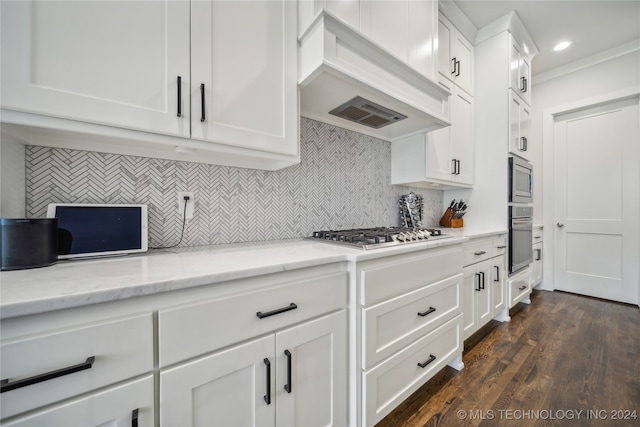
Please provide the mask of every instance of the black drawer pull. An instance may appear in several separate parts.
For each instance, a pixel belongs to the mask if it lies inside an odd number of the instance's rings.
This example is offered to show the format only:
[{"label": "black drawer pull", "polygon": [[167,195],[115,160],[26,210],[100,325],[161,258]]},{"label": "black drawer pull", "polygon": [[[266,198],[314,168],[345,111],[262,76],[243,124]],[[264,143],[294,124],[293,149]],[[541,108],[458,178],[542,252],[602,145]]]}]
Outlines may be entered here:
[{"label": "black drawer pull", "polygon": [[418,312],[417,314],[422,317],[424,317],[436,311],[436,308],[432,307],[430,307],[427,311],[420,313],[422,312]]},{"label": "black drawer pull", "polygon": [[506,247],[506,245],[501,245],[496,247],[498,248],[496,249],[505,249]]},{"label": "black drawer pull", "polygon": [[474,252],[474,255],[478,256],[486,254],[486,251],[476,251],[478,252]]},{"label": "black drawer pull", "polygon": [[478,273],[481,275],[481,281],[480,290],[484,290],[485,288],[485,273],[483,272]]},{"label": "black drawer pull", "polygon": [[264,400],[268,406],[271,402],[271,388],[270,390],[271,384],[271,375],[270,362],[268,358],[264,358],[263,362],[266,366],[266,395],[264,396]]},{"label": "black drawer pull", "polygon": [[525,285],[522,286],[517,289],[520,291],[527,289],[526,288],[528,287]]},{"label": "black drawer pull", "polygon": [[134,427],[138,427],[138,417],[139,409],[137,408],[132,411],[132,419],[131,426]]},{"label": "black drawer pull", "polygon": [[204,123],[206,119],[205,102],[205,84],[201,83],[200,87],[201,97],[201,117],[200,121]]},{"label": "black drawer pull", "polygon": [[67,375],[91,368],[95,360],[95,356],[87,357],[86,362],[75,365],[42,374],[16,381],[10,383],[8,378],[0,380],[0,393],[6,392],[31,385]]},{"label": "black drawer pull", "polygon": [[181,111],[182,100],[181,87],[181,76],[177,76],[177,117],[181,117],[182,116]]},{"label": "black drawer pull", "polygon": [[290,351],[285,349],[284,354],[286,355],[287,359],[287,384],[285,384],[284,388],[287,393],[291,393],[292,389],[292,355]]},{"label": "black drawer pull", "polygon": [[436,360],[436,356],[430,354],[429,359],[423,363],[420,363],[420,361],[417,365],[421,368],[424,368],[431,363]]},{"label": "black drawer pull", "polygon": [[501,281],[500,276],[500,266],[494,266],[496,272],[496,276],[495,277],[494,282],[499,282]]},{"label": "black drawer pull", "polygon": [[295,303],[291,303],[289,306],[274,310],[269,312],[264,312],[266,313],[260,312],[260,311],[256,313],[257,317],[261,319],[271,316],[279,314],[292,310],[297,309],[297,305]]}]

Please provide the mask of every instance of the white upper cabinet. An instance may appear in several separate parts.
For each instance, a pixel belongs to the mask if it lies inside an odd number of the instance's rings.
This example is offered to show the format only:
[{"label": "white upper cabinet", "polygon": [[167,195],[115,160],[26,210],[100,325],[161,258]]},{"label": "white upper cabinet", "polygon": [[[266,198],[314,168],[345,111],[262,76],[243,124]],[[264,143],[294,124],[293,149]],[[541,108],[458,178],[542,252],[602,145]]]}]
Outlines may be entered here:
[{"label": "white upper cabinet", "polygon": [[474,90],[474,50],[473,46],[455,27],[446,17],[440,14],[438,26],[438,71],[441,76],[453,82],[469,94],[473,96]]},{"label": "white upper cabinet", "polygon": [[394,55],[406,62],[419,72],[436,81],[435,73],[436,61],[434,56],[436,51],[435,40],[438,11],[436,1],[361,1],[360,31]]},{"label": "white upper cabinet", "polygon": [[529,106],[518,96],[514,90],[510,90],[509,125],[509,153],[514,154],[523,158],[531,162],[529,134],[531,115]]},{"label": "white upper cabinet", "polygon": [[289,83],[297,81],[296,3],[291,1],[282,0],[278,1],[192,1],[191,88],[192,138],[281,154],[294,155],[298,154],[298,119],[297,86]]},{"label": "white upper cabinet", "polygon": [[316,15],[323,9],[327,11],[348,25],[357,30],[360,28],[360,0],[298,0],[298,14],[299,18],[298,25],[298,31],[300,35],[311,25]]},{"label": "white upper cabinet", "polygon": [[[3,122],[64,131],[65,147],[263,169],[279,169],[299,162],[297,63],[297,2],[284,0],[262,1],[183,1],[152,0],[139,2],[119,1],[2,1],[2,104]],[[43,133],[33,132],[22,139],[44,145],[56,145],[48,134],[35,141],[33,137]],[[78,137],[78,131],[98,138]]]},{"label": "white upper cabinet", "polygon": [[530,88],[531,74],[530,61],[524,50],[513,36],[511,34],[509,38],[510,44],[510,56],[509,60],[510,74],[510,88],[514,90],[527,104],[531,105],[531,92]]},{"label": "white upper cabinet", "polygon": [[473,128],[474,116],[474,99],[454,84],[447,87],[452,93],[450,100],[450,116],[453,124],[449,127],[433,131],[427,134],[421,134],[392,142],[392,163],[391,182],[395,185],[410,185],[427,188],[447,188],[470,187],[474,184],[475,174],[475,148]]},{"label": "white upper cabinet", "polygon": [[182,79],[184,107],[188,109],[189,66],[189,3],[172,1],[132,2],[32,1],[2,1],[2,107],[25,112],[172,135],[189,137],[188,110],[182,117],[178,117],[178,76]]}]

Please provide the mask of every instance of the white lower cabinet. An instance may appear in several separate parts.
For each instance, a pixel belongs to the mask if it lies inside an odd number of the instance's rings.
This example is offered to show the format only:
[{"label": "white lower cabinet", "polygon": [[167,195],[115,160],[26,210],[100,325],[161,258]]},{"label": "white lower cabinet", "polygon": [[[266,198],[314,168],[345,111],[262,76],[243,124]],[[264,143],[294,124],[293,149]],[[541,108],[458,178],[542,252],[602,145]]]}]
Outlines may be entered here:
[{"label": "white lower cabinet", "polygon": [[515,306],[518,302],[522,302],[528,304],[530,303],[530,296],[532,287],[531,284],[531,268],[527,266],[527,268],[510,276],[508,282],[509,280],[508,290],[509,288],[509,308]]},{"label": "white lower cabinet", "polygon": [[160,425],[165,426],[215,426],[232,427],[282,425],[321,425],[326,426],[346,424],[346,311],[342,311],[316,319],[163,371],[160,376]]},{"label": "white lower cabinet", "polygon": [[[153,329],[151,312],[139,315],[104,319],[89,322],[70,314],[60,312],[55,314],[41,316],[36,328],[27,330],[25,326],[34,322],[28,317],[17,319],[3,319],[0,353],[2,392],[0,396],[0,417],[4,426],[7,419],[14,421],[12,417],[27,417],[15,419],[16,425],[99,425],[109,420],[118,420],[118,426],[136,409],[145,414],[146,425],[153,425],[153,381],[120,386],[110,389],[106,387],[153,372]],[[96,402],[109,402],[98,410],[92,411]],[[64,328],[55,328],[51,326],[64,321],[68,322]],[[96,395],[90,395],[98,390],[105,390]],[[64,406],[52,406],[65,401]],[[50,408],[45,412],[39,412],[45,407]]]},{"label": "white lower cabinet", "polygon": [[464,277],[462,293],[463,297],[463,313],[464,339],[468,338],[493,318],[500,321],[509,321],[506,300],[506,271],[505,252],[506,246],[504,237],[498,238],[478,239],[471,240],[468,244],[463,245],[465,267],[463,268]]},{"label": "white lower cabinet", "polygon": [[89,426],[140,427],[154,427],[154,385],[153,376],[150,375],[141,379],[122,385],[117,386],[43,411],[39,411],[31,415],[1,424],[7,427],[46,426],[50,427]]},{"label": "white lower cabinet", "polygon": [[356,307],[359,339],[356,343],[359,353],[356,359],[358,384],[353,385],[361,392],[357,419],[351,423],[370,427],[379,421],[426,382],[447,363],[459,370],[463,368],[462,359],[462,259],[460,246],[451,246],[357,263],[352,283],[357,288]]}]

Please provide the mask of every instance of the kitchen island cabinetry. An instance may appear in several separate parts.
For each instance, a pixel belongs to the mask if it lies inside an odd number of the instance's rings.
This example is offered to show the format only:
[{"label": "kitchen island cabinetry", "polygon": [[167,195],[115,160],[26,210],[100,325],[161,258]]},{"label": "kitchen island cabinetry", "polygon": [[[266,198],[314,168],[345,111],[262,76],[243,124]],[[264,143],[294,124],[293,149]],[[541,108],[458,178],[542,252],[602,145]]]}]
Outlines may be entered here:
[{"label": "kitchen island cabinetry", "polygon": [[350,344],[356,345],[356,389],[361,390],[357,425],[371,426],[380,420],[443,367],[448,364],[458,370],[462,369],[462,311],[461,300],[462,270],[461,251],[459,247],[449,247],[356,263],[356,273],[352,278],[352,286],[356,291],[357,304],[355,318],[358,339]]},{"label": "kitchen island cabinetry", "polygon": [[[262,169],[278,169],[299,162],[296,19],[296,3],[286,0],[265,2],[169,1],[157,0],[146,2],[2,2],[2,96],[3,121],[12,125],[9,129],[17,138],[34,144],[181,160],[194,160],[201,162]],[[49,132],[36,131],[40,128],[56,130],[55,137]]]},{"label": "kitchen island cabinetry", "polygon": [[464,256],[463,311],[464,340],[468,338],[493,318],[500,321],[508,321],[509,319],[506,302],[505,240],[502,236],[498,238],[474,239],[463,245]]}]

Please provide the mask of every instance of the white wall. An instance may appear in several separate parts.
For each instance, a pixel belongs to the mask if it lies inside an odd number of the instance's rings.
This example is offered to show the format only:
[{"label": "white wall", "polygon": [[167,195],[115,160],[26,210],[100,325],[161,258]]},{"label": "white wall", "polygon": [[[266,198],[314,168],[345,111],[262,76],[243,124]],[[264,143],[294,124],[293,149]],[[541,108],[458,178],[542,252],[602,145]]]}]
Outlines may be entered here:
[{"label": "white wall", "polygon": [[535,176],[534,183],[535,198],[534,203],[534,223],[544,225],[543,265],[544,271],[542,289],[553,289],[553,244],[553,234],[555,227],[553,220],[553,191],[554,185],[552,172],[553,164],[553,141],[545,137],[543,125],[550,111],[564,106],[583,103],[588,104],[590,100],[629,90],[640,92],[640,51],[636,51],[539,83],[533,77],[532,98],[532,125],[530,137],[533,142],[541,141],[534,153]]}]

